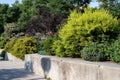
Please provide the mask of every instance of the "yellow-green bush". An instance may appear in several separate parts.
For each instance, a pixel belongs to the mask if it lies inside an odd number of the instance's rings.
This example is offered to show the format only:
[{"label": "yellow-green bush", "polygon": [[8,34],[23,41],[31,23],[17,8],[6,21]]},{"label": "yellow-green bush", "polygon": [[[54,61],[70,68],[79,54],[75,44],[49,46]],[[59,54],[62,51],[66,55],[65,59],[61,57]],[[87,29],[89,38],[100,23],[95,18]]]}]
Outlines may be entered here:
[{"label": "yellow-green bush", "polygon": [[75,37],[74,40],[79,39],[79,40],[81,44],[81,45],[85,45],[90,41],[100,41],[105,39],[106,40],[116,37],[114,36],[117,35],[120,29],[119,30],[119,25],[118,20],[108,13],[107,11],[103,10],[97,10],[93,11],[88,9],[86,9],[84,14],[82,14],[76,11],[71,12],[71,13],[68,19],[68,22],[62,26],[62,28],[59,33],[59,37],[64,41],[66,41],[70,39],[71,41],[71,37]]},{"label": "yellow-green bush", "polygon": [[[37,52],[37,41],[31,37],[23,37],[25,38],[20,38],[16,40],[14,44],[13,43],[15,41],[11,41],[6,44],[5,50],[10,52],[11,53],[15,56],[19,58],[24,59],[25,54],[31,54]],[[12,43],[12,47],[10,44]],[[8,48],[9,46],[10,50]],[[7,47],[7,48],[6,49],[6,47]],[[11,47],[11,48],[10,49],[10,47]]]},{"label": "yellow-green bush", "polygon": [[11,53],[17,57],[22,58],[20,59],[24,59],[24,55],[27,54],[31,54],[36,52],[37,50],[37,41],[34,39],[30,37],[24,37],[26,38],[21,38],[17,40],[12,49]]},{"label": "yellow-green bush", "polygon": [[12,39],[6,43],[4,49],[5,51],[10,52],[16,41],[16,39]]},{"label": "yellow-green bush", "polygon": [[[66,24],[63,24],[61,30],[59,32],[59,36],[61,41],[60,42],[61,46],[62,44],[65,51],[63,52],[69,56],[78,55],[79,55],[80,51],[82,48],[84,46],[88,44],[88,42],[93,41],[95,42],[96,41],[109,40],[115,38],[118,34],[120,29],[119,28],[119,24],[116,18],[112,18],[114,17],[108,12],[104,10],[95,10],[93,11],[89,9],[86,9],[84,14],[82,14],[74,10],[75,11],[72,11],[70,15]],[[61,52],[57,50],[60,50],[56,48],[57,52],[59,52],[60,55],[61,53]],[[59,49],[59,46],[58,47]]]},{"label": "yellow-green bush", "polygon": [[53,42],[52,46],[52,50],[55,55],[60,57],[64,57],[68,55],[65,54],[65,49],[63,45],[62,45],[60,40],[57,40]]}]

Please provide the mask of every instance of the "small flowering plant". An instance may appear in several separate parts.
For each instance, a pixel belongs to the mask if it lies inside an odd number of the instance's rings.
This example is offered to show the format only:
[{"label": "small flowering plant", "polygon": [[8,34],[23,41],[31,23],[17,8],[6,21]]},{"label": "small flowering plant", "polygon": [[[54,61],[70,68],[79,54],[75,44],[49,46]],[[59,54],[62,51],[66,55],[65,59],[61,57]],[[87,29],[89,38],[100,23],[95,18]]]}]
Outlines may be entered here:
[{"label": "small flowering plant", "polygon": [[54,34],[50,31],[46,33],[48,34],[46,35],[48,35],[46,40],[44,42],[44,46],[43,47],[47,54],[48,55],[55,55],[52,49],[53,42],[59,39],[56,32],[55,34],[54,32]]},{"label": "small flowering plant", "polygon": [[53,32],[49,31],[48,30],[47,35],[52,35],[52,33]]}]

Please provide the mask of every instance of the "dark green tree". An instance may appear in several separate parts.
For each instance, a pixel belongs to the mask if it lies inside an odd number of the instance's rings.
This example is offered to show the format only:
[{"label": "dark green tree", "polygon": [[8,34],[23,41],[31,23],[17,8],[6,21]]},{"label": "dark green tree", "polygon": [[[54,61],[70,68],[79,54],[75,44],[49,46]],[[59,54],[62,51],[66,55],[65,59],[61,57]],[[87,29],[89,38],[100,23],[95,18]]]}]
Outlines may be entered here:
[{"label": "dark green tree", "polygon": [[100,4],[100,8],[103,8],[109,11],[114,17],[118,17],[119,19],[120,15],[120,4],[119,0],[98,0],[99,4]]},{"label": "dark green tree", "polygon": [[[21,3],[20,8],[22,12],[20,17],[18,21],[18,25],[20,25],[20,30],[23,31],[27,31],[24,29],[26,29],[25,27],[29,25],[30,22],[33,23],[30,21],[37,21],[34,23],[36,23],[36,24],[41,25],[41,27],[46,27],[47,30],[44,31],[52,30],[50,28],[51,26],[56,27],[56,25],[55,24],[59,25],[58,24],[58,20],[60,25],[61,21],[61,18],[67,18],[68,14],[69,16],[69,11],[72,7],[73,8],[72,4],[69,3],[69,5],[66,1],[62,0],[31,0],[33,1],[29,0],[22,0],[22,5]],[[54,24],[50,22],[54,22],[52,21],[56,21],[57,23]],[[36,27],[35,24],[31,26],[33,26],[33,28]],[[36,22],[39,22],[41,23],[37,24]],[[35,20],[41,20],[39,21],[38,21]],[[59,17],[58,18],[58,19],[55,18]],[[40,30],[39,28],[38,30]]]},{"label": "dark green tree", "polygon": [[20,8],[20,4],[19,4],[18,0],[16,0],[14,4],[11,5],[13,6],[9,8],[7,12],[7,23],[17,22],[20,16],[21,12]]},{"label": "dark green tree", "polygon": [[20,30],[20,31],[24,31],[24,28],[28,20],[30,19],[33,12],[31,8],[32,6],[32,1],[30,0],[22,0],[22,4],[20,5],[20,9],[22,13],[21,14],[19,20],[18,18],[18,23]]},{"label": "dark green tree", "polygon": [[66,0],[72,2],[74,4],[81,5],[88,4],[92,1],[90,0]]},{"label": "dark green tree", "polygon": [[0,34],[4,32],[4,24],[6,23],[7,17],[7,12],[9,8],[9,5],[7,4],[0,4]]}]

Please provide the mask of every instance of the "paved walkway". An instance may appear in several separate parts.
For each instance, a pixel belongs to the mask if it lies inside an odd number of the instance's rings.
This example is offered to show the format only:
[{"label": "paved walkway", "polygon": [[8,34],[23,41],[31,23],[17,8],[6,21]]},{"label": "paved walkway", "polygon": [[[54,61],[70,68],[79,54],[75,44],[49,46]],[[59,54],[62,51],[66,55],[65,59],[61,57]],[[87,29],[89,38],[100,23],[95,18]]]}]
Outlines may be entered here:
[{"label": "paved walkway", "polygon": [[4,61],[0,61],[0,80],[46,80],[42,78],[38,75],[35,75],[35,74],[25,71],[24,66],[24,62],[16,62]]}]

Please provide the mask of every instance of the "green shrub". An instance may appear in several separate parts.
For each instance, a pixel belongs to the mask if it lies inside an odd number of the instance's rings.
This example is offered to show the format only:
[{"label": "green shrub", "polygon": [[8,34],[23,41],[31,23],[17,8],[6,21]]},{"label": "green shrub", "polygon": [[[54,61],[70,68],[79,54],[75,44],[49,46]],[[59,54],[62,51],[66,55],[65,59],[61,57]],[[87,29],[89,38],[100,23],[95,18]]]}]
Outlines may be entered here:
[{"label": "green shrub", "polygon": [[105,43],[91,42],[86,46],[85,46],[81,52],[81,57],[86,60],[93,61],[100,61],[109,60],[110,58],[110,56],[112,52],[109,44],[105,42]]},{"label": "green shrub", "polygon": [[120,36],[113,44],[112,49],[113,53],[111,55],[111,60],[115,62],[120,63]]},{"label": "green shrub", "polygon": [[6,43],[9,39],[8,38],[0,37],[0,48],[2,48],[3,49]]},{"label": "green shrub", "polygon": [[16,39],[12,39],[6,43],[4,49],[5,51],[10,52],[12,51],[12,47],[13,47],[16,41]]},{"label": "green shrub", "polygon": [[[46,51],[44,49],[44,44],[46,36],[44,34],[36,33],[36,36],[35,34],[34,39],[38,40],[37,41],[37,50],[38,54],[42,55],[46,55]],[[43,39],[43,37],[44,37],[44,38]]]},{"label": "green shrub", "polygon": [[43,46],[44,40],[41,39],[41,34],[40,33],[36,33],[35,37],[34,35],[34,40],[35,38],[38,44],[37,45],[38,52],[40,50],[43,50]]},{"label": "green shrub", "polygon": [[[30,37],[23,37],[25,38],[20,38],[16,40],[16,41],[12,47],[12,49],[10,49],[10,53],[11,53],[15,56],[19,58],[24,59],[25,54],[31,54],[37,52],[37,41],[34,39]],[[11,46],[10,44],[9,48]],[[14,41],[13,40],[13,42],[14,42]],[[11,43],[12,43],[12,42],[11,41]]]},{"label": "green shrub", "polygon": [[[94,10],[94,11],[87,9],[84,14],[82,14],[74,10],[75,11],[72,11],[70,15],[66,24],[63,24],[61,30],[60,29],[59,34],[60,40],[61,38],[60,45],[61,43],[65,51],[63,52],[66,54],[69,56],[80,55],[80,51],[82,48],[82,47],[87,45],[90,41],[94,41],[94,42],[98,41],[99,42],[103,41],[107,41],[111,39],[116,38],[116,37],[118,34],[120,29],[119,28],[119,24],[116,18],[113,18],[112,15],[110,15],[107,11],[103,10]],[[63,53],[59,51],[58,50],[59,54]]]},{"label": "green shrub", "polygon": [[42,41],[42,39],[38,41],[38,45],[37,46],[38,50],[38,54],[42,55],[46,55],[47,54],[44,48],[44,44],[45,40],[43,39]]},{"label": "green shrub", "polygon": [[58,39],[58,37],[56,36],[50,35],[45,41],[43,47],[43,48],[47,53],[47,55],[55,55],[52,50],[52,46],[54,41]]}]

